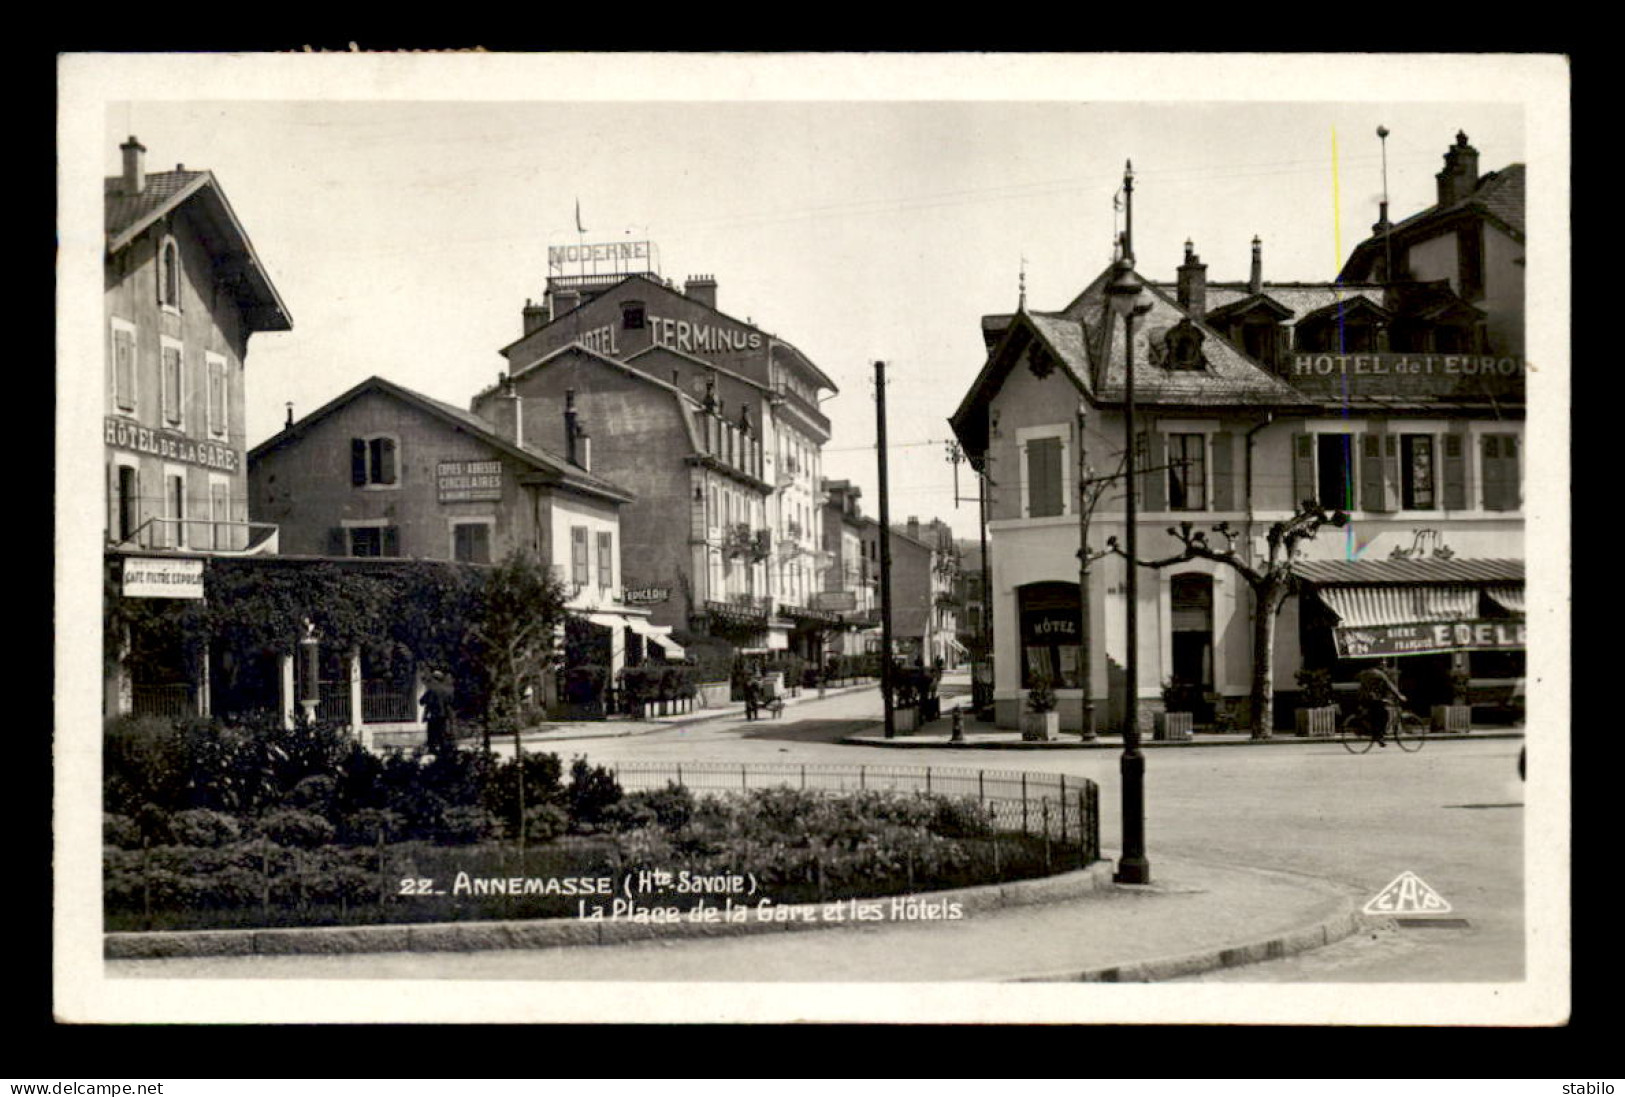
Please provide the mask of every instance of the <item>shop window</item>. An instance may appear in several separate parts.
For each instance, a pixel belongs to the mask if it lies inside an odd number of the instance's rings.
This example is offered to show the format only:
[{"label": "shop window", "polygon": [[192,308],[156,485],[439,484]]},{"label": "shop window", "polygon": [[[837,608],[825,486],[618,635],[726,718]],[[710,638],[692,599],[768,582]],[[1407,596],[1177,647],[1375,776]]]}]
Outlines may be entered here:
[{"label": "shop window", "polygon": [[1018,591],[1019,622],[1022,647],[1022,689],[1031,688],[1041,675],[1055,688],[1080,688],[1079,605],[1077,584],[1061,582],[1042,582],[1021,587]]},{"label": "shop window", "polygon": [[351,466],[352,484],[358,486],[393,486],[397,484],[397,440],[389,436],[375,436],[351,439]]},{"label": "shop window", "polygon": [[1401,436],[1402,459],[1401,470],[1402,508],[1408,510],[1430,510],[1436,508],[1434,445],[1434,440],[1431,435],[1408,434]]},{"label": "shop window", "polygon": [[459,522],[453,524],[453,559],[459,562],[487,564],[491,562],[491,523],[484,521],[476,522]]},{"label": "shop window", "polygon": [[1317,499],[1325,508],[1347,510],[1354,508],[1354,470],[1352,434],[1321,434],[1316,436],[1316,475]]},{"label": "shop window", "polygon": [[1064,441],[1059,437],[1030,438],[1025,447],[1027,471],[1025,482],[1027,493],[1027,517],[1057,516],[1065,513],[1063,479]]},{"label": "shop window", "polygon": [[1167,456],[1168,470],[1168,510],[1199,511],[1206,509],[1206,480],[1205,435],[1198,433],[1169,435]]}]

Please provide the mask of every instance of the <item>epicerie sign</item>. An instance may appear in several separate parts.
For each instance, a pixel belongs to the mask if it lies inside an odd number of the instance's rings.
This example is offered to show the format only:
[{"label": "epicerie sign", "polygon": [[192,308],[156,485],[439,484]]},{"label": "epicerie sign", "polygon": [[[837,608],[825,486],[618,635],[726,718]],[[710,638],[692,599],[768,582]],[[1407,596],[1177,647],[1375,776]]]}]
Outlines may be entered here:
[{"label": "epicerie sign", "polygon": [[203,577],[203,561],[143,558],[128,558],[123,563],[123,595],[129,597],[204,598]]},{"label": "epicerie sign", "polygon": [[501,461],[455,461],[437,463],[437,489],[439,502],[496,501],[501,499],[502,491]]},{"label": "epicerie sign", "polygon": [[668,601],[670,594],[670,587],[643,587],[641,588],[628,588],[623,591],[623,604],[630,605],[642,605],[659,604]]},{"label": "epicerie sign", "polygon": [[145,427],[114,416],[107,416],[104,421],[104,444],[120,449],[189,464],[213,470],[235,473],[241,464],[238,451],[226,445],[194,439],[173,431]]}]

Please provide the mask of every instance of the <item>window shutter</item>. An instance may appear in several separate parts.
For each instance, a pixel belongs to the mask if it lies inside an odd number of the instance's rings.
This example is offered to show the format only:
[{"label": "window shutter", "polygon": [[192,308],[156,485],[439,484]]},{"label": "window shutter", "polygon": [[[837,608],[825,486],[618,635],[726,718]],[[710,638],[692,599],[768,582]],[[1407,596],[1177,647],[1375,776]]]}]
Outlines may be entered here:
[{"label": "window shutter", "polygon": [[1465,447],[1461,433],[1451,432],[1443,435],[1442,488],[1442,507],[1447,510],[1461,510],[1467,507]]},{"label": "window shutter", "polygon": [[395,471],[395,442],[389,438],[376,438],[371,441],[372,453],[372,481],[381,484],[394,484],[396,480]]},{"label": "window shutter", "polygon": [[572,580],[578,587],[585,587],[590,580],[587,541],[587,527],[572,527]]},{"label": "window shutter", "polygon": [[1360,508],[1366,511],[1383,511],[1381,464],[1382,434],[1367,431],[1360,436]]},{"label": "window shutter", "polygon": [[125,410],[134,410],[134,368],[135,353],[134,338],[131,332],[119,330],[114,333],[115,361],[114,371],[115,399],[118,407]]},{"label": "window shutter", "polygon": [[1518,510],[1521,506],[1521,480],[1519,470],[1519,457],[1518,436],[1506,434],[1503,438],[1502,454],[1503,470],[1503,499],[1506,510]]},{"label": "window shutter", "polygon": [[1315,464],[1314,435],[1307,433],[1297,433],[1292,436],[1292,456],[1293,507],[1303,500],[1313,499],[1318,496],[1315,477]]},{"label": "window shutter", "polygon": [[1027,444],[1028,474],[1028,517],[1056,516],[1063,513],[1060,458],[1061,444],[1060,438],[1035,438]]},{"label": "window shutter", "polygon": [[327,556],[349,556],[349,546],[348,531],[343,527],[331,527],[328,532],[327,545]]},{"label": "window shutter", "polygon": [[352,485],[364,485],[367,481],[367,444],[364,439],[356,438],[351,440]]},{"label": "window shutter", "polygon": [[1504,505],[1504,468],[1500,455],[1500,437],[1495,435],[1485,435],[1482,439],[1482,506],[1484,510],[1498,511],[1506,509]]},{"label": "window shutter", "polygon": [[1230,432],[1218,432],[1211,436],[1212,456],[1212,480],[1213,486],[1212,509],[1216,511],[1228,511],[1236,509],[1233,457],[1234,435]]},{"label": "window shutter", "polygon": [[388,526],[383,528],[381,534],[381,555],[387,557],[400,557],[399,527]]},{"label": "window shutter", "polygon": [[599,585],[606,588],[612,585],[613,573],[612,535],[606,532],[599,532],[597,536],[599,580]]},{"label": "window shutter", "polygon": [[1383,481],[1383,510],[1392,511],[1397,510],[1400,480],[1400,437],[1394,434],[1384,434]]},{"label": "window shutter", "polygon": [[1168,469],[1161,467],[1167,465],[1165,439],[1159,431],[1152,429],[1145,433],[1145,472],[1142,476],[1144,487],[1143,501],[1144,509],[1151,512],[1158,512],[1167,510],[1167,493]]}]

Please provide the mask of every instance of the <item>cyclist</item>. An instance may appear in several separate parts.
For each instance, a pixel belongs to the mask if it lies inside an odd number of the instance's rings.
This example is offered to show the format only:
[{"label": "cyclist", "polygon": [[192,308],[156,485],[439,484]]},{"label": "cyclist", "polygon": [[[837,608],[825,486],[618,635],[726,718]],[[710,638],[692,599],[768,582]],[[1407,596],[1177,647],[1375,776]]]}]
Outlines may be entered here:
[{"label": "cyclist", "polygon": [[1380,746],[1385,747],[1391,705],[1402,704],[1406,699],[1388,673],[1388,668],[1376,664],[1358,673],[1359,690],[1358,701],[1368,732]]}]

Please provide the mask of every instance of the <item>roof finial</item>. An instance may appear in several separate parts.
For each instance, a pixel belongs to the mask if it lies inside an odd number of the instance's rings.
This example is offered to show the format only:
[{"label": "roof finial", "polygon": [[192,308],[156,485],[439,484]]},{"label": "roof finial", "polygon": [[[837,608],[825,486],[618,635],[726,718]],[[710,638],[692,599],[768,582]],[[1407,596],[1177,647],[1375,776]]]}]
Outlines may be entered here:
[{"label": "roof finial", "polygon": [[1023,254],[1020,259],[1020,269],[1018,277],[1018,292],[1019,296],[1018,307],[1019,311],[1025,311],[1025,298],[1026,294],[1025,283],[1025,270],[1026,262],[1025,257]]}]

